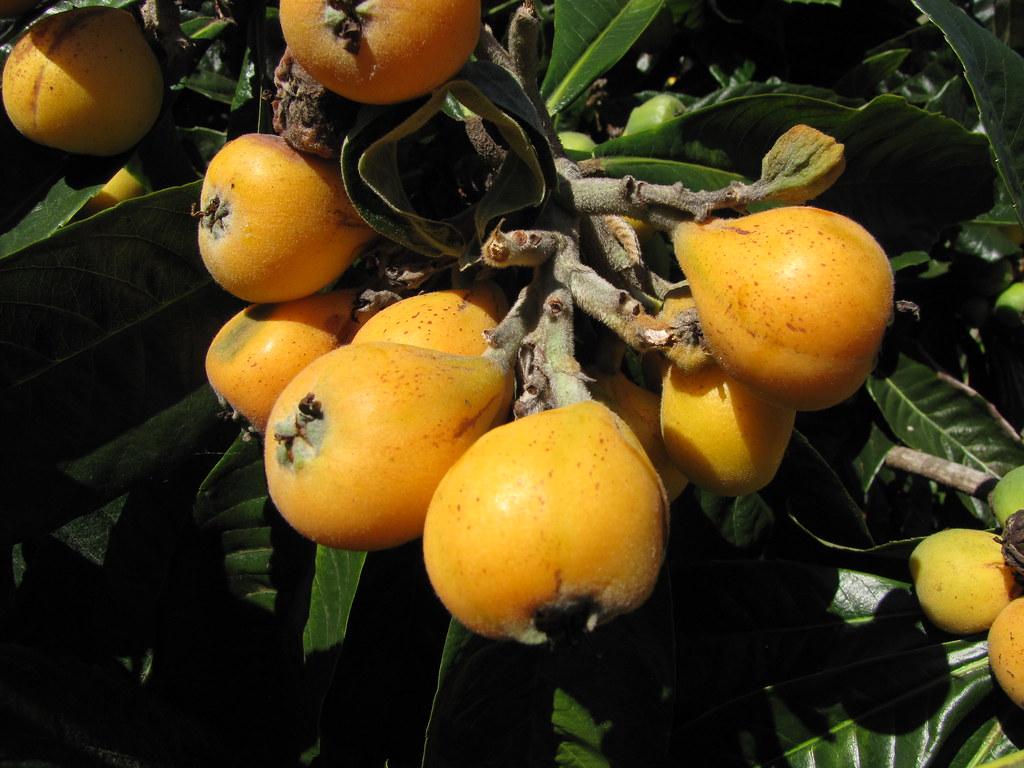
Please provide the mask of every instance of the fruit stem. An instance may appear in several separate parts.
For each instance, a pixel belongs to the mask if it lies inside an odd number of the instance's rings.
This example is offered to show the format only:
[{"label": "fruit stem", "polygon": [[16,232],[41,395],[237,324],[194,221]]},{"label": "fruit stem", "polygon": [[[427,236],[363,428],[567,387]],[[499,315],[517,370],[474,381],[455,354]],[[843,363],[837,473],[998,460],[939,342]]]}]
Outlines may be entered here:
[{"label": "fruit stem", "polygon": [[650,184],[629,176],[618,179],[594,178],[571,178],[570,192],[575,208],[582,213],[594,214],[627,215],[647,221],[656,228],[671,232],[679,222],[692,218],[701,222],[720,208],[742,210],[756,202],[775,201],[792,205],[802,203],[823,193],[838,179],[845,167],[842,145],[829,136],[805,125],[798,125],[785,132],[775,143],[763,159],[761,177],[751,184],[735,181],[718,190],[692,191],[680,183],[669,185]]},{"label": "fruit stem", "polygon": [[742,208],[753,200],[747,192],[751,186],[735,182],[720,190],[693,192],[680,183],[669,185],[651,184],[629,176],[616,179],[587,177],[570,181],[570,194],[574,207],[582,213],[594,215],[626,215],[646,221],[656,228],[671,232],[680,222],[695,219],[702,222],[714,211],[729,208]]},{"label": "fruit stem", "polygon": [[503,222],[499,222],[482,247],[481,254],[484,263],[495,268],[501,268],[525,266],[536,267],[548,261],[563,246],[564,236],[552,230],[514,230],[507,233],[500,230]]},{"label": "fruit stem", "polygon": [[647,314],[641,302],[631,296],[628,291],[616,287],[602,277],[592,268],[581,261],[578,250],[564,249],[555,258],[555,273],[558,279],[568,287],[577,305],[585,312],[612,330],[630,346],[642,352],[671,343],[669,327]]},{"label": "fruit stem", "polygon": [[532,0],[525,0],[514,13],[509,23],[508,34],[509,43],[507,49],[501,45],[487,26],[483,25],[475,53],[478,59],[489,61],[503,67],[514,75],[535,108],[545,135],[556,157],[564,157],[565,153],[538,87],[539,46],[541,23]]},{"label": "fruit stem", "polygon": [[521,344],[530,331],[537,325],[540,309],[540,302],[538,296],[536,273],[533,281],[522,289],[509,311],[495,328],[485,333],[489,346],[483,355],[499,363],[505,371],[510,371],[515,361]]},{"label": "fruit stem", "polygon": [[[620,217],[614,216],[583,217],[581,228],[588,254],[593,254],[595,266],[606,274],[614,276],[614,282],[627,290],[649,312],[656,312],[661,301],[647,292],[656,293],[651,273],[640,258],[639,243],[632,228]],[[631,235],[633,242],[628,241]]]},{"label": "fruit stem", "polygon": [[163,64],[167,82],[175,82],[187,73],[192,67],[197,47],[182,31],[179,4],[171,0],[144,0],[139,9],[145,32],[159,47],[165,56]]},{"label": "fruit stem", "polygon": [[[514,412],[518,418],[547,409],[561,407],[591,399],[586,377],[575,357],[575,341],[573,323],[573,295],[555,275],[554,259],[537,270],[537,286],[545,294],[536,328],[524,339],[520,348],[519,361],[521,371],[522,393],[514,405]],[[571,240],[565,250],[571,250],[576,244]]]}]

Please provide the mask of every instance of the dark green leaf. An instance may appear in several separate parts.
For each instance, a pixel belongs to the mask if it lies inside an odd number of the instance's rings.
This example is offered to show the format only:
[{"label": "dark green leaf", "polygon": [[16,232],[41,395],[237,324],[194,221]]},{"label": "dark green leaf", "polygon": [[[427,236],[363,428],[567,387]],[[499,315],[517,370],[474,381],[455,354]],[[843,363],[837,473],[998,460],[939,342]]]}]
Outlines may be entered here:
[{"label": "dark green leaf", "polygon": [[214,734],[205,733],[186,714],[165,706],[118,671],[12,644],[0,644],[0,759],[21,761],[46,760],[64,766],[132,766],[237,765]]},{"label": "dark green leaf", "polygon": [[[139,479],[156,475],[188,457],[203,437],[219,430],[216,402],[205,382],[202,363],[210,338],[237,305],[215,286],[199,260],[191,208],[198,196],[198,183],[125,203],[104,214],[65,228],[50,238],[0,261],[0,342],[6,350],[0,365],[0,417],[20,438],[6,447],[2,484],[9,501],[0,528],[2,537],[17,539],[52,528],[119,495]],[[34,489],[34,495],[10,491],[17,486]]]},{"label": "dark green leaf", "polygon": [[322,729],[321,714],[323,703],[334,677],[339,654],[347,632],[349,619],[366,556],[364,552],[353,552],[317,546],[313,567],[313,575],[308,614],[303,631],[305,702],[309,712],[307,722],[317,730],[313,746],[306,750],[303,756],[306,763],[319,753]]},{"label": "dark green leaf", "polygon": [[186,88],[217,102],[228,105],[233,103],[236,90],[236,81],[222,74],[208,70],[200,70],[182,79],[182,85]]},{"label": "dark green leaf", "polygon": [[81,207],[99,191],[103,184],[97,183],[81,187],[70,186],[66,178],[60,178],[50,189],[44,198],[12,229],[0,236],[0,259],[31,244],[46,238],[70,220]]},{"label": "dark green leaf", "polygon": [[651,599],[637,611],[601,627],[572,646],[525,646],[514,643],[489,641],[476,636],[453,621],[442,656],[438,689],[428,729],[423,767],[461,765],[647,766],[664,764],[675,679],[672,657],[671,604],[667,579],[663,578]]},{"label": "dark green leaf", "polygon": [[770,534],[774,524],[774,516],[772,510],[757,493],[734,498],[718,496],[698,488],[696,492],[700,508],[718,534],[730,545],[741,550],[753,550],[760,546]]},{"label": "dark green leaf", "polygon": [[821,206],[845,213],[864,225],[891,251],[930,247],[941,229],[990,209],[993,176],[985,137],[969,133],[948,118],[918,110],[899,97],[884,95],[857,109],[798,95],[768,94],[732,99],[684,114],[655,131],[621,138],[597,146],[596,156],[650,157],[669,161],[688,162],[743,174],[751,179],[759,176],[761,159],[778,137],[794,124],[805,123],[834,137],[845,145],[846,170],[834,186],[819,199]]},{"label": "dark green leaf", "polygon": [[682,183],[691,190],[713,190],[727,187],[731,182],[745,180],[740,175],[690,163],[653,159],[641,156],[616,156],[600,158],[599,163],[604,173],[613,177],[622,177],[628,175],[653,183],[666,184]]},{"label": "dark green leaf", "polygon": [[865,58],[863,62],[843,76],[835,85],[835,91],[843,95],[868,97],[877,93],[879,89],[879,83],[894,74],[912,50],[907,48],[896,48],[871,55]]},{"label": "dark green leaf", "polygon": [[[466,79],[450,81],[411,114],[389,110],[364,110],[343,144],[341,162],[347,190],[360,215],[378,231],[410,249],[429,256],[468,257],[473,243],[483,238],[496,219],[516,211],[539,205],[544,199],[552,176],[551,158],[537,125],[537,114],[513,78],[501,68],[483,63],[465,67],[462,74]],[[510,150],[493,184],[474,205],[443,221],[419,214],[407,190],[399,166],[400,144],[410,140],[431,121],[451,119],[446,111],[450,96],[488,122],[500,135]],[[452,120],[450,126],[462,132],[462,125]]]},{"label": "dark green leaf", "polygon": [[891,266],[895,274],[905,269],[909,269],[929,262],[930,258],[929,254],[924,251],[911,251],[894,256],[891,260]]},{"label": "dark green leaf", "polygon": [[541,88],[551,115],[556,114],[573,102],[597,78],[622,58],[663,7],[663,0],[555,0],[555,34],[550,61]]},{"label": "dark green leaf", "polygon": [[201,16],[185,21],[181,24],[181,31],[188,37],[193,40],[211,40],[216,38],[227,28],[232,25],[231,21],[225,18]]},{"label": "dark green leaf", "polygon": [[862,492],[865,496],[883,466],[886,455],[894,443],[876,424],[872,424],[870,432],[861,450],[853,461],[853,466],[859,479]]},{"label": "dark green leaf", "polygon": [[[672,755],[696,766],[899,766],[949,765],[977,726],[1008,712],[1007,703],[994,695],[984,642],[968,640],[938,645],[922,631],[918,603],[904,584],[863,573],[784,562],[697,563],[677,574],[677,582],[691,587],[677,596],[677,603],[687,605],[686,622],[679,630],[681,658],[700,660],[687,668],[688,682],[680,687]],[[1007,736],[997,732],[992,749],[1006,747]]]},{"label": "dark green leaf", "polygon": [[356,593],[366,554],[312,546],[284,523],[268,496],[261,444],[255,439],[239,438],[201,485],[194,513],[201,530],[216,531],[220,539],[228,587],[236,596],[282,618],[301,634],[302,670],[293,685],[300,713],[301,743],[310,745],[304,751],[304,760],[309,763],[319,752],[321,707],[334,676],[338,656],[346,635],[350,610]]},{"label": "dark green leaf", "polygon": [[1008,256],[1018,253],[1020,249],[999,227],[985,224],[967,223],[962,226],[958,234],[955,245],[956,249],[964,253],[970,254],[988,262],[998,262]]},{"label": "dark green leaf", "polygon": [[948,0],[914,0],[915,4],[941,29],[950,45],[960,59],[980,112],[982,122],[996,158],[999,172],[1008,190],[1019,220],[1024,224],[1024,134],[1019,130],[1024,118],[1024,107],[1019,96],[1024,84],[1024,58],[970,18]]},{"label": "dark green leaf", "polygon": [[[989,404],[982,398],[951,379],[941,376],[930,368],[902,354],[895,369],[889,372],[877,372],[867,381],[867,387],[893,433],[908,446],[974,468],[998,478],[1011,469],[1024,463],[1024,445],[992,414]],[[985,523],[992,522],[991,514],[981,500],[971,499],[970,504],[975,515]]]},{"label": "dark green leaf", "polygon": [[801,96],[851,107],[860,107],[864,102],[864,98],[844,96],[832,90],[818,86],[785,82],[771,77],[767,82],[754,81],[733,84],[716,90],[692,101],[688,107],[688,111],[696,111],[738,98],[767,95],[790,95]]},{"label": "dark green leaf", "polygon": [[262,448],[258,440],[239,437],[200,486],[195,507],[195,518],[200,530],[216,531],[221,540],[225,574],[231,593],[270,613],[288,608],[295,595],[278,595],[283,584],[287,590],[298,590],[298,573],[304,573],[312,555],[312,546],[285,524],[268,498]]},{"label": "dark green leaf", "polygon": [[178,129],[182,142],[190,144],[194,147],[199,157],[205,166],[226,142],[226,133],[200,127]]},{"label": "dark green leaf", "polygon": [[867,528],[864,512],[851,497],[835,472],[802,434],[795,430],[776,477],[763,493],[775,509],[784,510],[804,528],[823,541],[855,548],[869,548],[873,542]]}]

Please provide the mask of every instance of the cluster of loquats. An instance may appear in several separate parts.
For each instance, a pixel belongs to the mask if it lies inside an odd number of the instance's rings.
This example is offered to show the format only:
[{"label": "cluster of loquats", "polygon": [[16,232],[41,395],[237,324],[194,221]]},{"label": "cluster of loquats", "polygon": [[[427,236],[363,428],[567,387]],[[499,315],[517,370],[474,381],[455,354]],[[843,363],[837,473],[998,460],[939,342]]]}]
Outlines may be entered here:
[{"label": "cluster of loquats", "polygon": [[[354,215],[333,163],[295,150],[275,136],[243,136],[225,147],[210,165],[201,201],[200,250],[212,275],[234,295],[257,302],[228,323],[211,345],[206,367],[213,388],[263,435],[269,494],[283,517],[301,534],[325,546],[366,551],[391,547],[422,537],[425,566],[436,593],[456,618],[479,635],[535,643],[589,629],[640,606],[652,592],[666,552],[670,503],[691,483],[723,496],[756,492],[774,477],[792,433],[796,411],[834,406],[861,386],[873,364],[892,310],[893,278],[887,257],[867,231],[843,216],[815,208],[790,206],[735,218],[679,223],[671,234],[688,286],[667,294],[655,321],[681,339],[671,363],[655,354],[661,394],[639,386],[618,370],[588,374],[585,394],[509,420],[516,382],[513,369],[519,345],[491,343],[510,308],[499,286],[484,278],[468,288],[435,290],[375,310],[360,305],[358,290],[316,291],[341,276],[373,233]],[[287,190],[284,209],[258,209],[258,192],[268,177]]]},{"label": "cluster of loquats", "polygon": [[846,216],[812,207],[791,205],[737,218],[717,218],[704,223],[684,222],[673,231],[675,254],[688,282],[688,290],[668,295],[660,316],[683,333],[698,320],[700,340],[688,358],[664,369],[661,399],[661,429],[669,456],[692,482],[717,494],[732,496],[751,493],[765,486],[776,474],[793,430],[796,412],[818,410],[838,404],[854,393],[869,375],[893,310],[893,275],[884,251],[867,231]]},{"label": "cluster of loquats", "polygon": [[991,508],[1002,530],[1000,535],[977,529],[951,528],[929,535],[918,544],[911,554],[909,564],[915,591],[922,610],[929,622],[942,631],[959,636],[987,632],[991,670],[996,682],[1016,705],[1024,708],[1024,549],[1024,467],[1017,467],[998,480],[989,498]]},{"label": "cluster of loquats", "polygon": [[[212,341],[206,359],[207,377],[218,395],[262,437],[268,492],[280,514],[301,534],[324,546],[357,550],[387,549],[422,537],[426,571],[443,604],[467,627],[485,636],[534,643],[588,629],[639,607],[652,593],[666,553],[670,505],[690,483],[725,497],[757,492],[774,478],[790,439],[797,411],[829,408],[855,393],[871,370],[893,308],[893,275],[885,252],[861,226],[841,215],[795,203],[749,215],[701,220],[681,213],[668,230],[687,287],[661,295],[658,315],[643,316],[673,348],[647,352],[661,391],[640,387],[618,369],[581,374],[571,342],[556,376],[569,376],[575,393],[511,415],[525,339],[494,341],[513,311],[497,282],[466,272],[425,292],[386,304],[365,301],[362,289],[339,286],[377,234],[351,203],[337,162],[339,136],[318,133],[312,143],[297,142],[275,122],[278,134],[244,134],[226,143],[208,163],[197,209],[199,254],[214,281],[249,306],[227,322]],[[41,19],[15,47],[4,73],[3,101],[16,126],[33,140],[72,152],[114,154],[127,150],[149,130],[160,109],[163,86],[159,66],[130,13],[94,7]],[[457,74],[477,45],[481,18],[480,0],[437,0],[414,4],[397,0],[280,0],[280,21],[287,49],[278,70],[308,78],[337,96],[362,104],[388,105],[425,95]],[[644,104],[625,129],[632,134],[679,114],[682,102],[667,96]],[[540,262],[530,287],[556,281],[557,268]],[[789,144],[818,143],[820,134],[804,127]],[[772,202],[798,203],[815,196],[804,188],[793,200],[780,193]],[[120,41],[113,54],[101,53],[108,40]]]}]

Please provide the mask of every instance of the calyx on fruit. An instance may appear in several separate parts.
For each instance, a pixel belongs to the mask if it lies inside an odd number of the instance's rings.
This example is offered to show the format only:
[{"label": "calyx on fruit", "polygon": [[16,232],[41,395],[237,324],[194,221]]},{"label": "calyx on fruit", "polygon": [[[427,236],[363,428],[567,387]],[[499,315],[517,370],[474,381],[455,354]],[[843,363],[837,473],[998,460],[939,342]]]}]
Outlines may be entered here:
[{"label": "calyx on fruit", "polygon": [[677,259],[689,282],[709,349],[725,371],[769,401],[798,410],[817,410],[837,404],[855,392],[869,375],[893,309],[893,277],[889,261],[878,243],[859,224],[839,214],[811,207],[783,207],[732,219],[717,219],[704,223],[684,222],[675,229],[673,240]]},{"label": "calyx on fruit", "polygon": [[424,557],[430,581],[445,606],[463,624],[483,636],[533,643],[586,630],[641,605],[653,591],[666,546],[668,524],[666,495],[654,467],[628,426],[603,404],[585,401],[530,415],[492,430],[477,441],[445,475],[431,500],[424,529]]},{"label": "calyx on fruit", "polygon": [[301,534],[325,546],[356,550],[383,549],[419,537],[429,501],[442,476],[461,454],[509,410],[512,383],[510,373],[494,360],[483,356],[460,356],[399,344],[376,342],[341,347],[315,360],[287,384],[270,413],[264,459],[270,496],[284,518]]},{"label": "calyx on fruit", "polygon": [[479,37],[481,14],[481,0],[424,0],[414,3],[403,0],[283,0],[280,4],[280,21],[285,40],[293,55],[313,77],[334,93],[360,103],[389,104],[411,99],[428,93],[451,78],[469,58]]}]

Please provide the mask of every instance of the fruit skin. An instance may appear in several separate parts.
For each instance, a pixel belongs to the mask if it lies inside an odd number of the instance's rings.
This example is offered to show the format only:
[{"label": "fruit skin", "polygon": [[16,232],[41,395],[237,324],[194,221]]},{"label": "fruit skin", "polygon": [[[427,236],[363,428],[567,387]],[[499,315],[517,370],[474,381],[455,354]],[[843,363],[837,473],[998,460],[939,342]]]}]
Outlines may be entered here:
[{"label": "fruit skin", "polygon": [[996,484],[989,499],[992,510],[1001,526],[1005,525],[1007,519],[1018,510],[1024,509],[1024,466],[1020,466],[1006,473]]},{"label": "fruit skin", "polygon": [[121,169],[101,188],[99,192],[84,205],[81,212],[85,216],[92,215],[129,199],[145,194],[146,189],[142,182],[125,167]]},{"label": "fruit skin", "polygon": [[574,153],[581,156],[589,156],[597,145],[595,141],[586,133],[575,131],[564,131],[558,133],[558,137],[563,147],[567,152]]},{"label": "fruit skin", "polygon": [[1007,327],[1016,328],[1024,324],[1024,283],[1017,282],[1010,285],[996,299],[993,313],[996,319]]},{"label": "fruit skin", "polygon": [[771,401],[798,410],[817,410],[833,406],[856,392],[871,371],[893,308],[893,277],[889,261],[879,245],[860,225],[841,215],[811,207],[783,207],[733,219],[719,219],[704,223],[684,222],[673,234],[675,254],[690,284],[706,339],[715,358],[731,375]]},{"label": "fruit skin", "polygon": [[277,398],[290,380],[315,359],[349,341],[360,324],[353,316],[359,292],[355,290],[341,290],[276,304],[253,304],[231,318],[214,337],[206,356],[206,371],[211,387],[258,431],[264,432],[270,412]]},{"label": "fruit skin", "polygon": [[1005,564],[1001,547],[992,533],[979,530],[954,528],[941,531],[926,537],[912,551],[909,562],[910,571],[919,602],[928,620],[941,630],[958,635],[966,635],[987,630],[1000,612],[1011,600],[1020,595],[1020,590],[1009,567]]},{"label": "fruit skin", "polygon": [[673,462],[668,454],[661,435],[660,412],[660,399],[658,395],[634,383],[623,372],[612,374],[596,374],[591,387],[595,399],[607,406],[626,422],[643,447],[664,485],[670,503],[680,496],[688,483],[687,478]]},{"label": "fruit skin", "polygon": [[[445,472],[468,447],[508,411],[512,394],[512,378],[498,363],[484,356],[458,356],[399,344],[367,343],[343,346],[315,360],[288,383],[271,411],[264,457],[269,493],[281,514],[301,535],[326,546],[356,550],[374,550],[395,546],[420,536],[430,498]],[[300,435],[295,427],[310,394],[319,404],[320,418],[307,419]]]},{"label": "fruit skin", "polygon": [[658,94],[632,110],[628,118],[622,136],[633,134],[654,128],[682,114],[685,110],[685,106],[681,100],[670,94]]},{"label": "fruit skin", "polygon": [[670,365],[664,377],[661,395],[661,432],[668,455],[689,479],[699,487],[722,496],[736,496],[751,493],[765,486],[776,474],[793,430],[796,411],[769,403],[713,363],[688,372]]},{"label": "fruit skin", "polygon": [[132,147],[150,130],[160,112],[164,87],[160,65],[132,16],[126,11],[103,7],[88,7],[44,17],[17,41],[4,68],[2,90],[4,107],[16,129],[34,142],[73,153],[104,156],[115,155]]},{"label": "fruit skin", "polygon": [[652,592],[663,559],[668,530],[667,501],[657,473],[628,426],[601,403],[587,401],[531,415],[494,429],[479,439],[445,475],[431,501],[425,525],[423,545],[426,568],[435,591],[452,615],[474,632],[492,638],[512,638],[529,644],[546,640],[548,623],[588,628],[639,607]]},{"label": "fruit skin", "polygon": [[362,24],[357,53],[350,52],[336,30],[343,19],[327,0],[283,0],[280,4],[280,20],[285,40],[293,55],[312,76],[329,90],[354,101],[371,104],[388,104],[408,100],[428,93],[448,80],[465,64],[477,43],[481,20],[481,0],[422,0],[412,3],[407,0],[378,0],[361,4],[359,14]]},{"label": "fruit skin", "polygon": [[993,621],[988,633],[988,649],[991,668],[998,684],[1011,700],[1019,707],[1024,707],[1024,599],[1015,599],[1003,608]]},{"label": "fruit skin", "polygon": [[489,347],[483,332],[493,329],[508,310],[508,304],[500,288],[493,282],[481,281],[471,288],[440,290],[407,298],[389,306],[369,319],[354,336],[353,343],[362,343],[372,341],[389,341],[461,355],[480,355]]},{"label": "fruit skin", "polygon": [[224,145],[207,167],[199,204],[203,212],[198,237],[200,253],[209,272],[224,289],[243,300],[256,303],[282,302],[311,295],[345,272],[365,243],[375,236],[373,230],[358,216],[347,197],[337,163],[297,152],[278,136],[248,133]]}]

